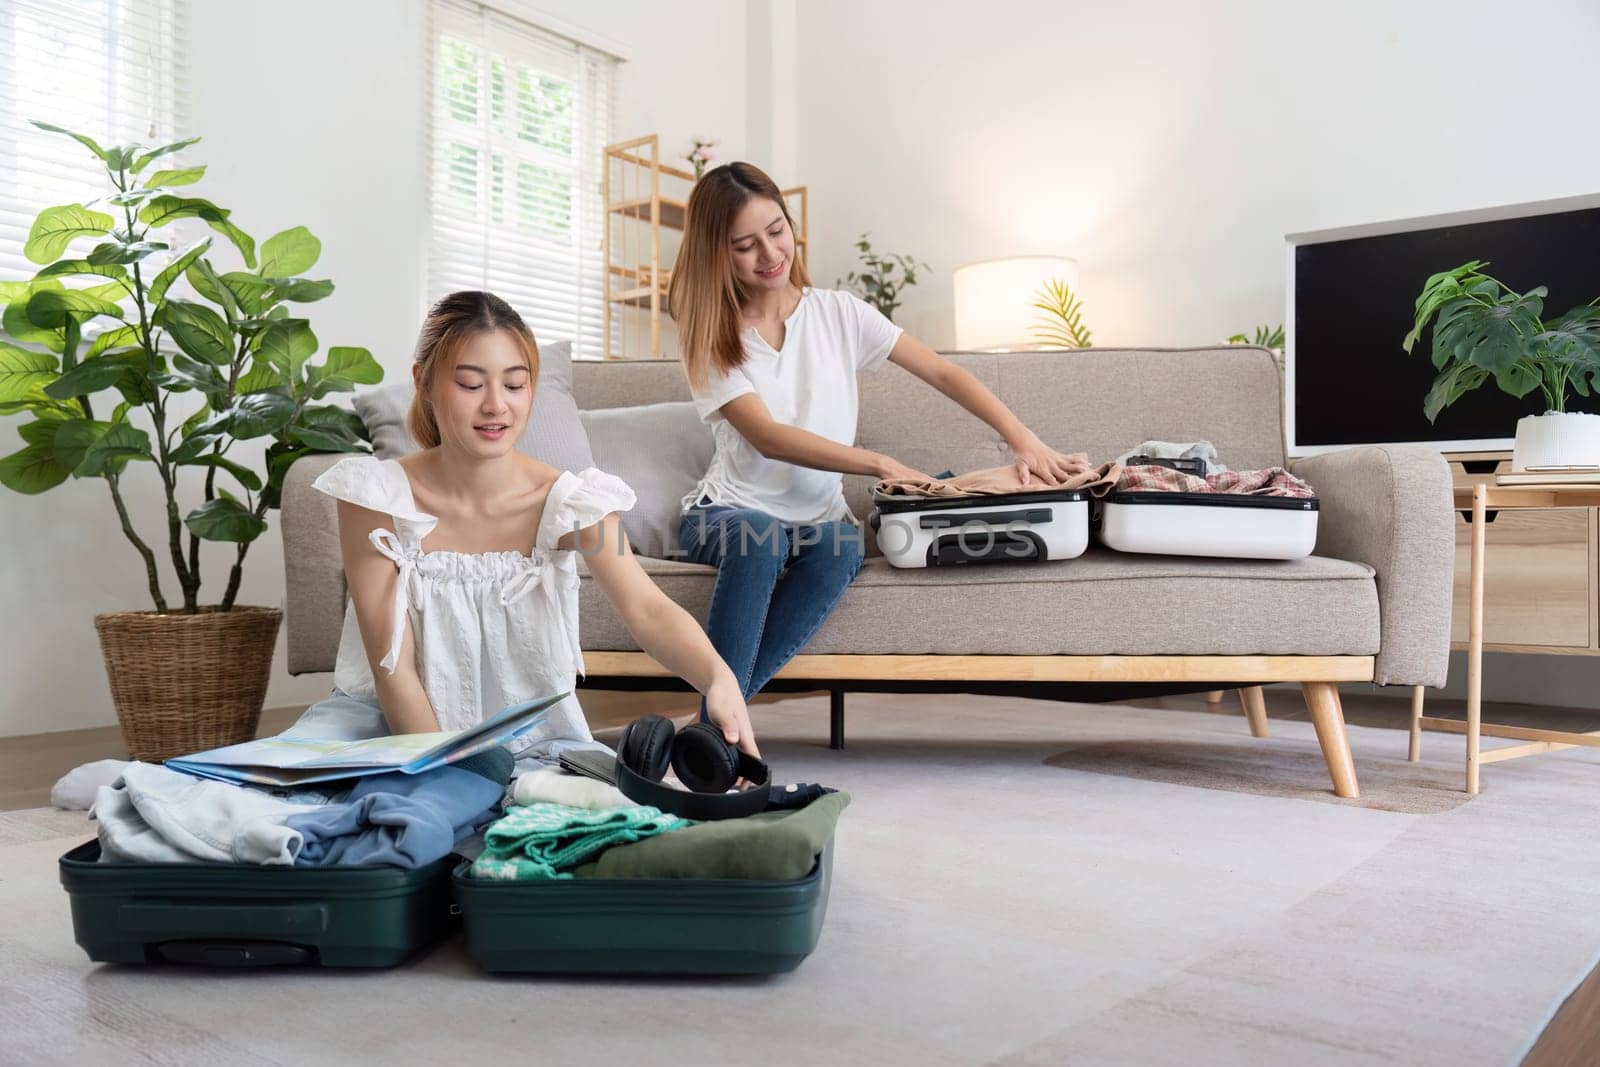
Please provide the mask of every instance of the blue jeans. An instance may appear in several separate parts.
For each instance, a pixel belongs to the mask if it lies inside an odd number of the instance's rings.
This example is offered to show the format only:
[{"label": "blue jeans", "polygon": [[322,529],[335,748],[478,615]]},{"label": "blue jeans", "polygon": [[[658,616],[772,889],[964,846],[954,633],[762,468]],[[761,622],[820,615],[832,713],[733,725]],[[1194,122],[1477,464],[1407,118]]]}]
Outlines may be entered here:
[{"label": "blue jeans", "polygon": [[862,534],[849,522],[789,525],[760,510],[712,504],[693,507],[684,513],[680,526],[680,543],[687,561],[718,567],[706,627],[712,644],[732,670],[746,698],[754,696],[813,637],[862,566]]}]

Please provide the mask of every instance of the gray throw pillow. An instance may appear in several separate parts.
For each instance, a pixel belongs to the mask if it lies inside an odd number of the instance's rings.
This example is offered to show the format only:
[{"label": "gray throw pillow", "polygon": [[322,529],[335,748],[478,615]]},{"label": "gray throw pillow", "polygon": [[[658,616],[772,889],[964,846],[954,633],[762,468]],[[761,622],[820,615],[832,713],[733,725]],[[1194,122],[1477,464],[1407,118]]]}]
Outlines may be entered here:
[{"label": "gray throw pillow", "polygon": [[714,454],[714,433],[698,418],[692,402],[680,401],[616,408],[579,411],[598,468],[622,479],[635,491],[637,505],[619,517],[636,554],[657,558],[673,558],[677,552],[682,499],[704,475]]},{"label": "gray throw pillow", "polygon": [[[540,345],[540,367],[534,401],[527,427],[517,442],[518,450],[562,470],[580,471],[595,464],[572,392],[571,344],[567,340]],[[352,403],[369,431],[376,455],[382,459],[396,458],[418,451],[418,446],[406,427],[406,417],[414,390],[408,367],[406,373],[395,382],[355,394]]]}]

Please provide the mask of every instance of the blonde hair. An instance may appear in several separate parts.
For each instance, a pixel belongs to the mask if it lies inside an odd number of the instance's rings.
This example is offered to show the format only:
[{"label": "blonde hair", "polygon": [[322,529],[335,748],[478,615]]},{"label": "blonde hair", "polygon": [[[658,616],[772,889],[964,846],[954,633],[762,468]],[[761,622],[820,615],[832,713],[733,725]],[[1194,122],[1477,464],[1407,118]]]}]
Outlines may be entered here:
[{"label": "blonde hair", "polygon": [[[703,386],[713,369],[722,375],[741,365],[745,359],[740,333],[741,306],[748,294],[735,276],[729,242],[734,218],[752,198],[761,197],[776,203],[793,233],[793,222],[778,186],[765,173],[747,162],[732,162],[707,171],[695,184],[688,199],[686,227],[668,291],[669,313],[678,325],[684,363],[692,385]],[[789,281],[804,288],[812,283],[802,262],[795,256],[790,264]]]},{"label": "blonde hair", "polygon": [[539,355],[535,338],[518,313],[505,301],[491,293],[480,291],[457,291],[439,300],[429,310],[420,331],[414,357],[414,364],[421,369],[407,417],[407,428],[422,449],[437,447],[441,439],[431,400],[431,393],[435,377],[441,368],[447,371],[453,368],[466,341],[478,334],[505,330],[516,340],[535,382],[539,372]]}]

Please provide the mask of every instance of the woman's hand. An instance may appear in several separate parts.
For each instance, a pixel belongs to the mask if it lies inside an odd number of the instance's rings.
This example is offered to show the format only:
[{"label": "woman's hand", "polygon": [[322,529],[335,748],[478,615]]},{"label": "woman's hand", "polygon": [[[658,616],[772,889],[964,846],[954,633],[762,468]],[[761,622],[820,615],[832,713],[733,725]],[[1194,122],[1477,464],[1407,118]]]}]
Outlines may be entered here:
[{"label": "woman's hand", "polygon": [[720,728],[725,739],[753,757],[760,758],[746,703],[731,672],[725,672],[723,676],[713,683],[705,694],[708,719]]},{"label": "woman's hand", "polygon": [[729,743],[759,759],[759,752],[741,689],[731,670],[713,648],[700,623],[656,586],[631,551],[617,515],[610,512],[602,521],[567,536],[575,539],[574,547],[582,551],[594,578],[645,653],[705,694],[709,719],[718,726]]},{"label": "woman's hand", "polygon": [[1063,454],[1048,447],[1031,431],[1027,431],[1025,436],[1011,444],[1018,476],[1023,485],[1029,485],[1031,475],[1048,487],[1061,484],[1073,476],[1085,473],[1092,467],[1085,453]]},{"label": "woman's hand", "polygon": [[909,467],[887,455],[879,455],[876,472],[876,476],[881,480],[889,480],[932,481],[931,477],[925,473]]}]

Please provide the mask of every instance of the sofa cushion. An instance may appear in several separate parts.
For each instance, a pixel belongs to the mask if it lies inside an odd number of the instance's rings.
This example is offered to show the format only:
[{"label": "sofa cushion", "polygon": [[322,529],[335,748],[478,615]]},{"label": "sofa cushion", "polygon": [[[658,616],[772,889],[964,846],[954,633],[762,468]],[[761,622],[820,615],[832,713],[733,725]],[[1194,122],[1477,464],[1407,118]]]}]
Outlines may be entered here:
[{"label": "sofa cushion", "polygon": [[[527,426],[516,444],[520,451],[562,470],[580,471],[595,464],[572,393],[571,343],[567,340],[540,345],[540,367],[533,406]],[[355,394],[352,404],[368,428],[378,458],[397,458],[419,450],[406,425],[406,416],[415,390],[407,367],[407,373],[391,383]]]},{"label": "sofa cushion", "polygon": [[572,392],[581,410],[591,410],[690,400],[691,396],[683,364],[677,359],[577,359],[572,363]]},{"label": "sofa cushion", "polygon": [[641,555],[665,558],[677,552],[681,502],[708,469],[714,450],[714,434],[696,415],[692,402],[683,401],[578,412],[593,453],[595,466],[624,480],[636,492],[636,506],[621,516],[622,524],[634,551]]},{"label": "sofa cushion", "polygon": [[[1092,655],[1373,655],[1379,648],[1379,612],[1373,569],[1363,564],[1316,556],[1287,562],[1128,555],[1093,548],[1079,559],[1031,564],[1003,564],[924,569],[897,569],[880,557],[868,560],[826,623],[801,653]],[[580,631],[584,650],[639,650],[609,602],[586,572],[580,556]],[[646,571],[670,597],[704,623],[717,570],[679,560],[643,560]]]}]

